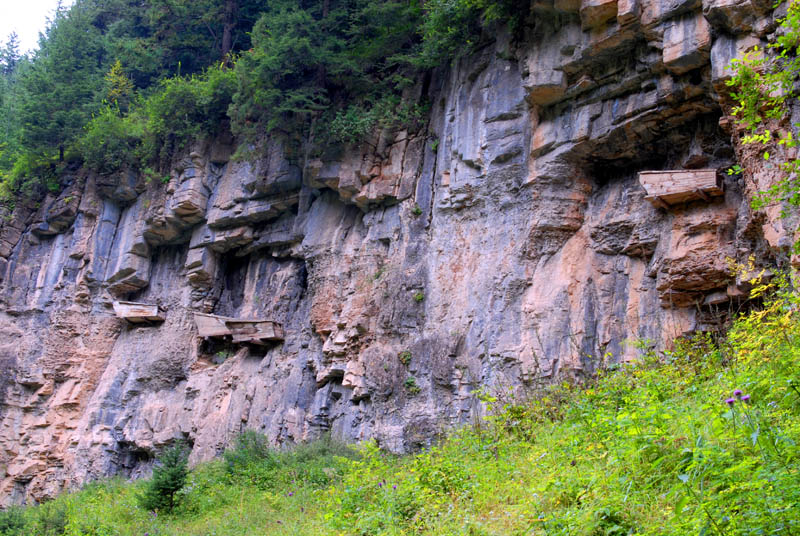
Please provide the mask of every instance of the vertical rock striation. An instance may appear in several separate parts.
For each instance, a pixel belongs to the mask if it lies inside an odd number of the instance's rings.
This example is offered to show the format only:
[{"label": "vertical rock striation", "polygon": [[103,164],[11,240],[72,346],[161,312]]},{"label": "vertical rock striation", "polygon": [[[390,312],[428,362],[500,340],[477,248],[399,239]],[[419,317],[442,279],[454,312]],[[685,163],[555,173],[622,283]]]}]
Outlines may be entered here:
[{"label": "vertical rock striation", "polygon": [[[0,495],[7,502],[39,501],[71,485],[110,474],[145,475],[157,450],[180,437],[191,443],[194,463],[217,455],[244,428],[262,430],[275,443],[302,441],[327,431],[351,441],[373,438],[393,452],[418,448],[443,430],[481,413],[476,390],[524,390],[558,376],[589,373],[605,362],[635,359],[639,339],[663,348],[676,335],[712,329],[747,291],[747,281],[731,279],[726,260],[756,255],[767,266],[787,258],[792,226],[774,211],[752,212],[747,200],[778,176],[730,140],[738,138],[725,114],[727,65],[734,56],[773,37],[776,16],[762,2],[705,0],[534,0],[532,21],[521,39],[500,38],[434,76],[425,96],[433,105],[424,130],[381,132],[363,145],[338,148],[336,157],[300,158],[280,139],[269,140],[257,159],[231,161],[231,140],[207,141],[174,161],[167,185],[128,171],[107,177],[76,169],[63,192],[34,204],[19,203],[0,223]],[[751,165],[747,177],[725,179],[725,196],[658,209],[648,202],[635,174],[643,170],[729,167],[736,159]],[[284,326],[285,341],[262,347],[198,339],[192,312],[274,320]],[[158,304],[167,312],[164,324],[132,326],[112,314],[114,298]]]}]

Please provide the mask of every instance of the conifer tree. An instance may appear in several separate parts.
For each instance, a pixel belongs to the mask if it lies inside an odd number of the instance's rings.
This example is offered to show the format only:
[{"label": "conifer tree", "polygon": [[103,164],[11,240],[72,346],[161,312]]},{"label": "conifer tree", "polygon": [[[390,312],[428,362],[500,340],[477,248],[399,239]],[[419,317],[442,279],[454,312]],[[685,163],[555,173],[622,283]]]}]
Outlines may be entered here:
[{"label": "conifer tree", "polygon": [[40,48],[36,51],[30,66],[20,72],[21,99],[19,113],[23,131],[23,143],[27,149],[42,154],[58,151],[59,159],[63,160],[65,147],[77,137],[102,98],[103,77],[105,73],[103,40],[99,31],[92,23],[92,12],[89,5],[78,3],[69,10],[60,9],[40,42]]},{"label": "conifer tree", "polygon": [[176,493],[185,485],[188,474],[188,450],[183,443],[179,443],[167,449],[158,459],[151,478],[147,483],[144,492],[140,497],[140,503],[142,507],[150,511],[161,511],[170,512],[176,505]]},{"label": "conifer tree", "polygon": [[7,77],[13,74],[21,58],[19,50],[19,39],[16,32],[12,32],[0,51],[0,74]]}]

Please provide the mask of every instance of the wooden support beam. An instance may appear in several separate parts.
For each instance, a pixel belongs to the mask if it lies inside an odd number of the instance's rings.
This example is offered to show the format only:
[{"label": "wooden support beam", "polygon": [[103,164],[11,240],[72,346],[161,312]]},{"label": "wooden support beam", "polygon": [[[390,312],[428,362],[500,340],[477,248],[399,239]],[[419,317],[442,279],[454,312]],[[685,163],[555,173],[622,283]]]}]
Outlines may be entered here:
[{"label": "wooden support beam", "polygon": [[701,189],[695,189],[694,192],[697,195],[706,202],[711,202],[711,198]]},{"label": "wooden support beam", "polygon": [[656,206],[665,210],[669,210],[670,206],[669,204],[664,201],[661,197],[657,196],[656,196],[654,197],[653,198],[653,204]]}]

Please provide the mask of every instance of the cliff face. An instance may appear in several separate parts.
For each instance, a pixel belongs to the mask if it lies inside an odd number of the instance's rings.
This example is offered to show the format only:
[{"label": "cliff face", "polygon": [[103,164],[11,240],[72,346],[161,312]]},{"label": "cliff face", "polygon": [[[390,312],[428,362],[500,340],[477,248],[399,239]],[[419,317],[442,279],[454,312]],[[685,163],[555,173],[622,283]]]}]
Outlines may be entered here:
[{"label": "cliff face", "polygon": [[[775,212],[752,213],[748,201],[756,190],[776,181],[777,173],[731,143],[733,128],[720,101],[730,59],[769,38],[776,26],[768,4],[754,0],[559,0],[534,3],[534,23],[520,40],[503,37],[417,88],[433,103],[427,128],[417,132],[384,132],[368,143],[317,159],[289,151],[280,140],[270,141],[261,157],[231,161],[232,139],[201,144],[175,162],[167,183],[128,173],[102,177],[77,169],[62,194],[34,204],[18,204],[0,223],[0,496],[6,502],[41,500],[68,486],[111,474],[137,476],[147,472],[158,448],[180,437],[191,443],[193,462],[215,457],[245,427],[261,430],[277,443],[306,440],[326,431],[346,440],[374,439],[393,452],[417,448],[447,427],[468,421],[482,411],[475,391],[523,391],[555,377],[591,371],[602,362],[635,359],[634,341],[646,340],[660,347],[683,332],[714,329],[747,290],[747,282],[730,278],[726,257],[743,260],[752,253],[765,265],[786,257],[790,224]],[[737,158],[752,165],[744,178],[725,178],[725,196],[658,209],[648,202],[635,174],[642,170],[730,166]],[[278,321],[285,331],[285,341],[262,347],[203,340],[196,335],[193,311]],[[118,298],[160,304],[167,311],[164,324],[132,326],[112,314],[111,301]]]}]

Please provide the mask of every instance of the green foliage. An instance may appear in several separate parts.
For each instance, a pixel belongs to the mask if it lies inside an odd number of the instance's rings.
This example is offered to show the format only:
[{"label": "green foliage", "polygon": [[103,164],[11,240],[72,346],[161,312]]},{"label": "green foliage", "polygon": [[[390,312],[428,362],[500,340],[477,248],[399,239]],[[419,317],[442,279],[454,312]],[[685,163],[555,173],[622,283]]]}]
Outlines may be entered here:
[{"label": "green foliage", "polygon": [[234,132],[252,140],[264,133],[278,130],[294,135],[308,135],[317,141],[339,143],[359,142],[379,128],[403,126],[417,129],[425,110],[417,103],[401,98],[402,91],[422,74],[411,60],[419,54],[419,28],[425,13],[417,1],[392,0],[385,2],[371,2],[367,0],[337,0],[301,2],[281,1],[271,3],[252,30],[253,49],[243,54],[236,64],[239,85],[231,110]]},{"label": "green foliage", "polygon": [[177,493],[185,486],[188,475],[188,451],[184,444],[176,444],[165,451],[158,459],[151,478],[147,483],[143,492],[139,499],[141,507],[148,511],[161,512],[171,512],[176,505]]},{"label": "green foliage", "polygon": [[402,364],[406,366],[410,363],[412,356],[411,352],[407,350],[403,351],[398,354],[398,358]]},{"label": "green foliage", "polygon": [[24,534],[24,530],[27,525],[23,508],[13,506],[4,511],[0,511],[0,535],[5,536],[15,536]]},{"label": "green foliage", "polygon": [[120,60],[117,60],[112,66],[105,76],[106,90],[106,99],[120,109],[126,111],[129,106],[134,93],[134,87],[132,82],[123,70]]},{"label": "green foliage", "polygon": [[7,204],[17,196],[58,187],[52,159],[65,160],[73,150],[95,171],[108,174],[126,168],[163,170],[176,152],[184,150],[196,139],[212,136],[229,128],[250,146],[272,133],[287,134],[292,148],[305,141],[317,152],[333,144],[360,143],[384,129],[422,130],[428,111],[426,103],[409,90],[426,76],[426,70],[472,49],[486,31],[504,23],[514,28],[528,15],[528,4],[519,0],[391,0],[379,3],[368,0],[281,0],[265,3],[254,0],[76,0],[70,8],[60,6],[32,58],[20,56],[14,35],[0,51],[0,194]]},{"label": "green foliage", "polygon": [[231,357],[232,353],[230,350],[218,350],[212,358],[212,362],[218,365],[224,363],[227,359]]},{"label": "green foliage", "polygon": [[406,393],[412,396],[419,394],[421,390],[417,383],[415,378],[412,376],[408,376],[403,383]]},{"label": "green foliage", "polygon": [[19,38],[17,32],[12,32],[8,37],[5,43],[0,50],[0,75],[7,77],[12,76],[16,70],[18,65],[22,59],[19,50]]},{"label": "green foliage", "polygon": [[418,291],[413,294],[413,298],[415,302],[419,303],[423,302],[425,297],[423,292],[422,291]]},{"label": "green foliage", "polygon": [[227,473],[233,477],[244,478],[253,473],[257,472],[257,468],[263,468],[268,472],[274,469],[278,463],[266,437],[262,434],[254,430],[246,430],[237,437],[232,448],[225,451],[223,457]]},{"label": "green foliage", "polygon": [[44,536],[60,536],[65,534],[68,521],[68,515],[67,506],[64,501],[51,501],[44,504],[37,508],[31,520],[30,525],[34,534]]},{"label": "green foliage", "polygon": [[231,482],[244,483],[262,490],[272,490],[295,486],[299,483],[312,488],[319,488],[330,484],[339,471],[341,460],[352,459],[356,454],[350,448],[325,436],[313,442],[296,445],[290,449],[282,451],[272,448],[264,435],[253,430],[246,430],[236,439],[232,448],[225,451],[223,457],[227,474]]},{"label": "green foliage", "polygon": [[479,42],[483,28],[490,28],[498,24],[507,24],[512,31],[519,29],[529,13],[530,4],[519,0],[431,0],[425,3],[426,12],[420,29],[423,39],[420,51],[412,60],[415,64],[425,67],[435,67],[469,51]]},{"label": "green foliage", "polygon": [[22,65],[19,73],[20,101],[18,113],[21,126],[21,145],[43,154],[58,152],[62,157],[66,146],[78,136],[82,128],[101,99],[104,70],[104,49],[101,34],[93,24],[91,5],[87,2],[79,2],[68,10],[62,7],[56,11],[55,17],[42,40],[31,62]]},{"label": "green foliage", "polygon": [[136,150],[139,145],[143,131],[140,125],[133,121],[122,116],[119,108],[115,105],[108,105],[96,114],[86,126],[83,135],[78,142],[77,146],[84,159],[87,166],[100,173],[111,173],[136,164]]},{"label": "green foliage", "polygon": [[[382,451],[374,441],[363,443],[357,453],[328,439],[287,450],[271,449],[263,435],[246,431],[221,459],[193,469],[171,516],[152,516],[133,499],[150,483],[103,482],[57,498],[51,505],[65,516],[64,533],[70,536],[98,535],[227,536],[247,534],[359,536],[368,535],[568,535],[581,536],[622,535],[682,536],[696,534],[735,536],[797,534],[800,529],[800,378],[796,364],[800,358],[800,302],[785,277],[776,277],[768,284],[756,277],[753,291],[764,305],[736,319],[727,337],[718,341],[702,334],[676,342],[672,350],[655,353],[642,343],[639,362],[609,367],[584,384],[560,383],[524,394],[484,393],[480,398],[487,407],[487,418],[453,432],[425,452],[398,457]],[[47,534],[32,527],[44,516],[41,506],[25,510],[23,534]]]},{"label": "green foliage", "polygon": [[[744,146],[761,147],[759,151],[764,160],[769,160],[773,154],[786,153],[778,150],[797,147],[800,141],[794,135],[791,127],[786,129],[783,124],[789,121],[791,113],[790,105],[797,105],[796,83],[800,78],[800,57],[797,52],[800,41],[800,4],[794,1],[789,4],[786,17],[781,22],[781,28],[775,43],[770,44],[766,50],[756,47],[741,58],[733,59],[731,66],[735,75],[726,83],[735,90],[730,94],[736,103],[732,111],[739,126],[745,128],[746,134],[740,139]],[[775,159],[767,167],[776,166],[783,174],[783,178],[754,198],[752,205],[754,209],[761,209],[774,204],[781,204],[781,217],[786,217],[800,205],[800,159]],[[728,174],[738,174],[745,171],[738,165],[728,170]],[[794,253],[800,253],[800,240],[793,245]]]},{"label": "green foliage", "polygon": [[226,110],[235,89],[235,78],[232,71],[219,66],[190,77],[178,77],[166,79],[152,95],[133,104],[128,114],[124,114],[116,102],[100,110],[89,123],[77,145],[80,153],[89,167],[102,173],[111,173],[127,167],[136,167],[151,176],[163,177],[149,167],[168,161],[175,151],[185,149],[192,141],[212,136],[224,129],[227,121]]},{"label": "green foliage", "polygon": [[354,103],[345,109],[337,112],[330,125],[329,131],[332,142],[349,143],[360,142],[379,129],[391,129],[406,128],[410,130],[415,130],[421,128],[428,111],[428,107],[419,104],[402,101],[399,95],[387,95],[380,98],[373,104],[367,103],[358,105]]},{"label": "green foliage", "polygon": [[221,66],[208,69],[201,75],[170,78],[162,81],[157,92],[144,101],[140,112],[144,117],[144,136],[142,154],[146,161],[165,161],[177,150],[185,149],[194,140],[218,133],[227,120],[227,109],[235,89],[235,77],[232,71]]}]

